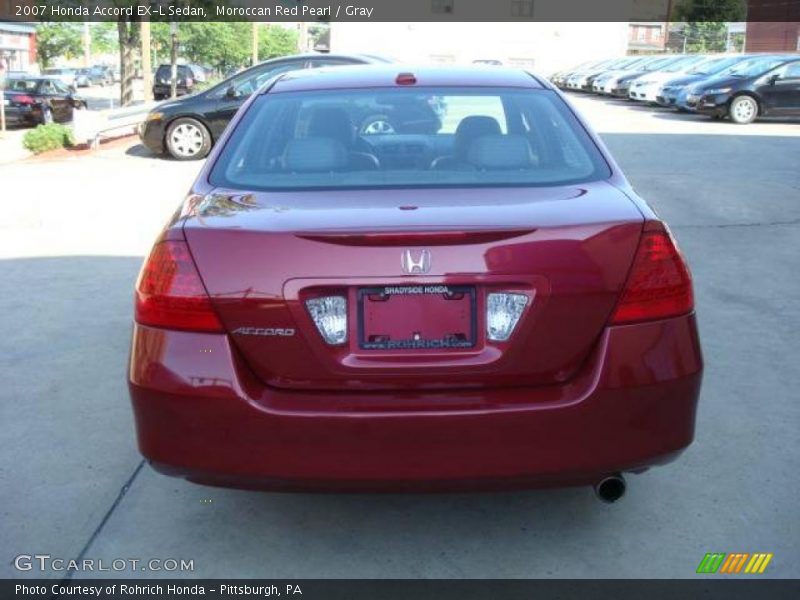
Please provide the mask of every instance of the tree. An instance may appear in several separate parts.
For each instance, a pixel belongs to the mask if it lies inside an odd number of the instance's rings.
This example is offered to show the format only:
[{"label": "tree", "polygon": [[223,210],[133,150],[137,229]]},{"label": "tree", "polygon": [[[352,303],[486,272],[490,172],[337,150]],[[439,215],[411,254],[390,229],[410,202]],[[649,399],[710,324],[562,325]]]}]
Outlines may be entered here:
[{"label": "tree", "polygon": [[203,65],[212,66],[223,73],[247,64],[250,57],[251,24],[244,22],[188,22],[180,24],[180,45],[184,58],[192,62]]},{"label": "tree", "polygon": [[78,56],[82,53],[82,30],[80,24],[64,22],[40,23],[37,28],[37,57],[43,69],[51,65],[54,59],[59,57],[70,58]]},{"label": "tree", "polygon": [[727,49],[727,25],[723,22],[689,22],[683,30],[681,35],[685,36],[685,51],[691,53],[700,53],[723,52]]},{"label": "tree", "polygon": [[[211,66],[223,73],[240,68],[249,64],[251,55],[251,22],[184,22],[179,25],[180,56],[188,61],[206,66]],[[259,59],[262,60],[294,53],[296,48],[297,32],[291,29],[275,25],[259,26]],[[161,35],[154,23],[153,30],[154,39]],[[163,41],[168,44],[167,39]]]},{"label": "tree", "polygon": [[[207,22],[181,22],[178,26],[179,56],[187,61],[206,66],[212,66],[223,74],[249,64],[250,57],[251,22]],[[132,89],[135,53],[138,49],[140,26],[139,21],[129,21],[124,18],[117,22],[118,29],[122,84],[121,105],[129,104],[133,100]],[[297,45],[297,32],[278,25],[270,25],[259,28],[259,56],[261,60],[294,53]],[[151,25],[151,45],[164,56],[171,43],[168,23],[154,21]],[[114,0],[121,3],[126,0]]]},{"label": "tree", "polygon": [[726,22],[735,22],[744,20],[746,13],[746,0],[676,0],[673,6],[673,20],[694,23],[713,22],[717,23]]},{"label": "tree", "polygon": [[124,17],[120,17],[117,24],[120,59],[120,102],[121,106],[128,106],[133,100],[133,82],[135,74],[135,68],[134,53],[139,43],[139,36],[140,26],[139,22],[128,21]]},{"label": "tree", "polygon": [[677,0],[673,9],[674,20],[685,21],[686,25],[680,34],[685,42],[684,47],[687,52],[723,52],[727,50],[727,22],[734,22],[744,20],[746,12],[745,0]]},{"label": "tree", "polygon": [[[171,42],[169,28],[169,24],[164,22],[151,22],[151,45],[157,56],[168,57]],[[154,68],[157,67],[155,60],[154,62]]]},{"label": "tree", "polygon": [[106,54],[117,51],[119,41],[115,23],[111,22],[100,22],[92,25],[91,30],[91,37],[92,51],[97,53]]},{"label": "tree", "polygon": [[318,22],[316,23],[310,23],[308,27],[308,33],[313,42],[310,47],[315,48],[320,44],[326,49],[329,49],[330,41],[330,24],[327,22]]},{"label": "tree", "polygon": [[259,59],[263,61],[271,58],[296,53],[298,35],[296,30],[287,28],[277,25],[265,25],[259,31]]}]

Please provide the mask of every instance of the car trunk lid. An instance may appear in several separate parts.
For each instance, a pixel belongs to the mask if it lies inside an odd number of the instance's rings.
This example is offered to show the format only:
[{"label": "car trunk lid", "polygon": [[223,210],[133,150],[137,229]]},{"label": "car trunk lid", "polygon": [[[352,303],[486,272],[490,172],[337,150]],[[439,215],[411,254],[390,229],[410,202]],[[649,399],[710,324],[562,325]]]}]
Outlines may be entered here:
[{"label": "car trunk lid", "polygon": [[[244,360],[266,384],[286,388],[332,390],[395,389],[537,385],[565,382],[576,372],[600,335],[620,293],[640,237],[643,219],[634,203],[606,181],[552,188],[493,188],[254,193],[216,191],[202,198],[183,227],[197,266],[217,312]],[[308,299],[337,295],[347,299],[348,340],[342,345],[326,345],[308,310]],[[493,342],[486,335],[487,296],[491,293],[520,293],[529,300],[509,340]],[[456,342],[422,347],[424,341],[448,336]],[[421,343],[376,345],[369,342],[413,340],[416,335]]]}]

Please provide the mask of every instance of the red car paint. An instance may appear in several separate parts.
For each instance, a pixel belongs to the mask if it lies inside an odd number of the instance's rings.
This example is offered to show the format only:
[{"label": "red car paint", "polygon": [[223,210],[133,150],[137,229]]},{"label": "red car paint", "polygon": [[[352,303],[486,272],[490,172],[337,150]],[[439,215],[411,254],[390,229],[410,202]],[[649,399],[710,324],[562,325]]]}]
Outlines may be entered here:
[{"label": "red car paint", "polygon": [[[210,170],[253,99],[244,106],[212,153],[186,201],[161,236],[180,254],[186,247],[197,273],[180,282],[204,316],[170,328],[150,308],[145,267],[138,289],[140,322],[134,325],[129,377],[140,449],[158,470],[202,483],[281,490],[420,490],[586,484],[618,471],[639,471],[675,458],[691,441],[702,373],[702,359],[689,288],[663,300],[655,319],[636,312],[640,297],[629,287],[648,260],[663,260],[687,282],[689,275],[654,212],[634,193],[596,135],[589,134],[610,166],[610,178],[585,184],[534,188],[257,192],[217,189],[208,182]],[[477,319],[474,346],[441,350],[364,350],[358,341],[358,290],[365,287],[442,285],[474,287]],[[321,69],[315,77],[291,73],[268,92],[396,86],[397,71],[390,68]],[[520,70],[413,70],[415,85],[550,87]],[[485,336],[485,297],[491,291],[523,293],[531,298],[508,342],[492,342]],[[334,294],[348,297],[348,340],[338,347],[325,344],[305,307],[305,299]],[[398,335],[408,322],[431,331],[470,329],[464,316],[425,319],[425,310],[439,310],[422,302],[401,304],[397,323],[384,329]],[[408,249],[430,252],[430,269],[423,275],[407,275],[401,268],[401,254]],[[375,332],[390,313],[381,307],[365,309],[366,329]],[[270,335],[247,335],[249,329],[269,327]]]}]

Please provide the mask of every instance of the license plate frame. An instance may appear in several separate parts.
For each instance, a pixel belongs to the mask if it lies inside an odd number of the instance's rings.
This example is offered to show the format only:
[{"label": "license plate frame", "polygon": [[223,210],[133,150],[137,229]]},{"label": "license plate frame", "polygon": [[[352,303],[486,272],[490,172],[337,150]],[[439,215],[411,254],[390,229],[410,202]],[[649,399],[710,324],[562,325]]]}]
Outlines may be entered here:
[{"label": "license plate frame", "polygon": [[[478,341],[478,321],[477,290],[474,285],[422,284],[416,285],[386,285],[357,288],[357,335],[358,345],[361,350],[383,351],[438,350],[466,350],[474,348]],[[469,316],[459,319],[467,323],[469,331],[464,339],[448,338],[429,339],[414,338],[383,341],[367,339],[367,311],[364,304],[371,301],[369,297],[374,295],[395,296],[413,296],[417,298],[428,296],[443,296],[446,294],[454,295],[453,299],[447,301],[458,301],[463,309],[465,305],[469,307]]]}]

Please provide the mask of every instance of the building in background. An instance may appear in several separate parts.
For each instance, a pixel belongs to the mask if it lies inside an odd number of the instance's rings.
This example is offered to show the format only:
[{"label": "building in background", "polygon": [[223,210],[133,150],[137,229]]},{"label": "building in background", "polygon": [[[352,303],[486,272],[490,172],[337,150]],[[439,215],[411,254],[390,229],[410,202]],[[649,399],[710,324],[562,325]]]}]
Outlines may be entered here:
[{"label": "building in background", "polygon": [[749,52],[793,52],[800,51],[800,3],[791,1],[759,0],[747,0],[747,16],[748,22],[745,49]]},{"label": "building in background", "polygon": [[0,21],[0,57],[4,60],[6,67],[9,71],[27,71],[34,67],[36,62],[36,30],[35,25],[27,23],[15,23]]},{"label": "building in background", "polygon": [[335,53],[363,53],[384,55],[401,61],[415,63],[470,64],[476,62],[501,63],[505,65],[532,69],[544,75],[587,61],[625,56],[628,44],[628,22],[569,23],[545,22],[488,23],[452,22],[420,22],[364,23],[333,21],[330,26],[330,50]]},{"label": "building in background", "polygon": [[643,54],[664,52],[666,41],[667,22],[630,22],[628,25],[628,52],[631,54]]},{"label": "building in background", "polygon": [[745,49],[749,52],[795,52],[800,51],[800,22],[748,22]]}]

